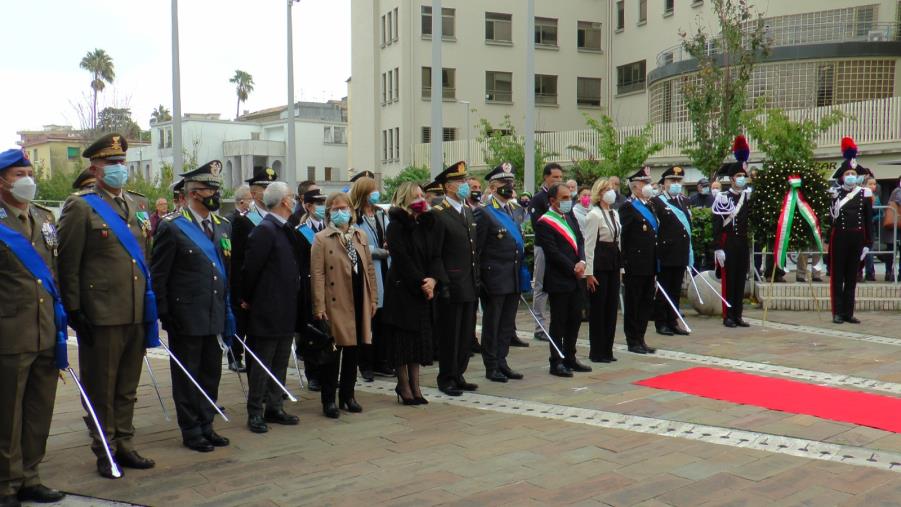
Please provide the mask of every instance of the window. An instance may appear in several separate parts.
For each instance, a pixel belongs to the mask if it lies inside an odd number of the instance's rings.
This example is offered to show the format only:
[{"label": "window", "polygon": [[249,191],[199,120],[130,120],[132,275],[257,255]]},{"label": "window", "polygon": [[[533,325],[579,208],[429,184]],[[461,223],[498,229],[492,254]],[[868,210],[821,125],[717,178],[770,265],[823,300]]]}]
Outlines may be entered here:
[{"label": "window", "polygon": [[346,144],[346,127],[340,126],[324,126],[324,143],[329,144]]},{"label": "window", "polygon": [[394,129],[388,129],[388,159],[393,161],[394,155],[395,144],[394,133]]},{"label": "window", "polygon": [[386,44],[386,16],[383,15],[381,18],[381,45],[383,48]]},{"label": "window", "polygon": [[664,11],[663,15],[666,16],[672,15],[674,10],[674,1],[676,0],[664,0]]},{"label": "window", "polygon": [[619,0],[616,2],[617,18],[616,30],[619,31],[623,30],[625,25],[625,15],[624,0]]},{"label": "window", "polygon": [[601,23],[578,21],[577,40],[577,46],[579,50],[600,51],[601,49],[601,42],[602,38],[601,27]]},{"label": "window", "polygon": [[387,92],[387,102],[393,102],[393,91],[394,87],[393,82],[393,71],[389,71],[387,74],[387,84],[386,88]]},{"label": "window", "polygon": [[661,57],[661,65],[666,65],[670,64],[674,62],[674,53],[671,51],[667,52],[664,52]]},{"label": "window", "polygon": [[387,131],[383,130],[382,133],[382,161],[384,162],[388,160],[388,144]]},{"label": "window", "polygon": [[591,78],[577,77],[577,106],[600,107],[601,105],[601,78]]},{"label": "window", "polygon": [[385,73],[382,73],[381,77],[381,81],[382,87],[381,86],[382,94],[382,99],[381,101],[382,105],[385,105],[387,101],[387,77]]},{"label": "window", "polygon": [[427,144],[431,142],[431,128],[429,127],[422,127],[421,132],[421,142],[425,144]]},{"label": "window", "polygon": [[645,89],[646,79],[646,60],[632,63],[617,67],[617,93],[622,94]]},{"label": "window", "polygon": [[486,41],[512,43],[512,14],[486,12],[485,17],[486,21],[485,36]]},{"label": "window", "polygon": [[394,144],[395,148],[394,155],[394,160],[400,160],[400,142],[399,127],[394,127]]},{"label": "window", "polygon": [[315,181],[316,179],[316,171],[315,166],[308,166],[307,169],[307,177],[306,179],[310,181]]},{"label": "window", "polygon": [[260,140],[260,132],[252,132],[251,135],[251,140]]},{"label": "window", "polygon": [[[455,9],[451,8],[442,8],[442,38],[453,38],[455,34]],[[423,36],[432,36],[432,10],[431,6],[422,6],[421,11],[421,30]]]},{"label": "window", "polygon": [[392,32],[393,34],[393,41],[397,42],[399,37],[398,30],[399,21],[398,16],[398,8],[394,8],[393,13],[394,14],[393,19],[394,24]]},{"label": "window", "polygon": [[400,98],[399,93],[399,68],[395,68],[394,71],[394,102],[399,101]]},{"label": "window", "polygon": [[173,137],[173,133],[171,128],[166,130],[167,136],[166,146],[167,148],[171,148],[172,147]]},{"label": "window", "polygon": [[325,181],[332,181],[333,174],[332,173],[332,168],[330,167],[325,167],[324,170],[324,177]]},{"label": "window", "polygon": [[647,19],[647,0],[638,0],[638,24],[642,24],[646,23]]},{"label": "window", "polygon": [[535,74],[535,102],[539,105],[557,105],[557,76],[553,75],[547,75]]},{"label": "window", "polygon": [[541,46],[557,46],[558,36],[557,23],[557,19],[535,17],[535,44]]},{"label": "window", "polygon": [[72,160],[77,159],[80,157],[80,152],[81,150],[77,147],[67,147],[67,156],[68,160]]},{"label": "window", "polygon": [[663,83],[662,119],[663,122],[673,122],[673,81],[671,80]]},{"label": "window", "polygon": [[457,128],[443,128],[443,141],[447,142],[449,141],[453,141],[457,140]]},{"label": "window", "polygon": [[388,12],[386,16],[386,24],[387,30],[386,43],[390,45],[394,39],[393,32],[394,29],[393,16],[392,12]]},{"label": "window", "polygon": [[158,134],[159,138],[158,147],[160,149],[165,147],[165,130],[161,128],[159,129],[158,130]]},{"label": "window", "polygon": [[486,102],[512,102],[512,73],[508,72],[486,71]]},{"label": "window", "polygon": [[[442,70],[443,92],[443,99],[455,99],[455,69],[451,68],[445,68]],[[431,90],[432,86],[431,71],[431,67],[422,67],[422,98],[427,99],[431,99]]]}]

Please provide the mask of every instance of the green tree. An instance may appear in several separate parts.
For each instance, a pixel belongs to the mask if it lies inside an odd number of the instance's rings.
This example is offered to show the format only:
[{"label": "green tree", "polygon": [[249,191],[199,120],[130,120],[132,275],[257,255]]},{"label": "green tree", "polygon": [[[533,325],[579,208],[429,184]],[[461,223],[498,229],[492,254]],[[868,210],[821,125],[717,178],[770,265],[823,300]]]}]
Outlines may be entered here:
[{"label": "green tree", "polygon": [[622,136],[622,140],[613,124],[613,120],[607,115],[602,115],[599,120],[586,114],[585,118],[589,128],[596,132],[598,136],[598,150],[601,156],[598,166],[598,176],[610,177],[615,176],[620,177],[621,183],[625,183],[627,176],[633,173],[645,164],[648,158],[665,148],[670,142],[652,142],[653,127],[649,124],[645,125],[638,134]]},{"label": "green tree", "polygon": [[159,106],[154,109],[151,115],[152,119],[154,119],[156,123],[167,121],[171,121],[172,119],[171,113],[164,105],[160,104]]},{"label": "green tree", "polygon": [[757,61],[768,54],[768,43],[765,37],[763,17],[745,0],[712,0],[714,12],[720,28],[719,35],[710,35],[704,25],[700,25],[692,35],[680,31],[683,49],[697,61],[698,72],[682,82],[682,95],[692,127],[692,138],[684,142],[684,152],[698,169],[711,176],[718,170],[729,152],[732,140],[739,132],[740,121],[747,101],[747,86]]},{"label": "green tree", "polygon": [[129,108],[121,108],[107,107],[99,112],[96,129],[98,135],[114,132],[120,133],[128,139],[140,139],[142,134],[141,127],[131,118],[131,112]]},{"label": "green tree", "polygon": [[[488,166],[492,168],[504,162],[509,162],[513,165],[517,180],[524,183],[524,168],[525,162],[524,139],[518,135],[509,115],[506,115],[497,129],[487,120],[483,118],[479,122],[479,141],[486,144],[483,155]],[[534,160],[535,166],[535,180],[536,186],[540,185],[542,171],[549,158],[560,155],[553,152],[546,151],[541,143],[536,140]]]},{"label": "green tree", "polygon": [[406,182],[415,182],[424,185],[431,181],[429,167],[408,166],[401,171],[397,176],[384,179],[384,195],[389,201],[393,200],[394,193],[401,183]]},{"label": "green tree", "polygon": [[236,110],[236,120],[240,114],[240,104],[247,101],[249,94],[254,90],[254,83],[251,74],[241,70],[236,70],[234,76],[228,81],[236,86],[237,103]]},{"label": "green tree", "polygon": [[92,77],[91,86],[93,93],[92,122],[92,129],[96,129],[98,120],[97,101],[98,93],[103,91],[107,83],[112,84],[115,78],[115,74],[114,65],[111,57],[102,49],[97,49],[87,53],[82,59],[80,63],[81,68],[91,73]]},{"label": "green tree", "polygon": [[772,163],[793,161],[802,164],[811,164],[814,159],[814,150],[816,146],[816,140],[818,136],[847,117],[842,111],[836,109],[818,120],[806,119],[799,121],[793,121],[782,109],[769,109],[764,112],[759,110],[747,113],[743,122],[751,138],[756,140],[758,148],[766,155],[766,159]]}]

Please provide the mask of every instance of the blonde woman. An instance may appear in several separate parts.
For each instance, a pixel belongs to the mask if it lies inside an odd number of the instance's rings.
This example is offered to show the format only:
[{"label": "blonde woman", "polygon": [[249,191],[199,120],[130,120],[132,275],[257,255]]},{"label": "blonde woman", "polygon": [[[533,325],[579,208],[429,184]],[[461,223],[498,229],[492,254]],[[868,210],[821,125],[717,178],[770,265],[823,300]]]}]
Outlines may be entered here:
[{"label": "blonde woman", "polygon": [[362,408],[355,399],[354,392],[356,377],[358,345],[371,344],[371,320],[376,311],[377,294],[374,270],[367,239],[364,232],[353,226],[354,213],[349,196],[341,191],[330,195],[326,201],[326,228],[316,234],[311,251],[311,266],[314,319],[328,321],[338,349],[331,363],[320,365],[321,398],[324,415],[331,418],[339,418],[339,410],[335,403],[336,390],[340,385],[339,406],[349,412],[361,412]]},{"label": "blonde woman", "polygon": [[620,245],[621,227],[618,212],[612,207],[616,200],[616,190],[607,179],[601,178],[595,182],[591,191],[591,208],[585,219],[585,238],[586,268],[585,273],[589,295],[589,332],[590,344],[589,359],[593,362],[609,363],[616,360],[612,353],[617,317],[618,299],[620,284],[620,271],[622,266]]}]

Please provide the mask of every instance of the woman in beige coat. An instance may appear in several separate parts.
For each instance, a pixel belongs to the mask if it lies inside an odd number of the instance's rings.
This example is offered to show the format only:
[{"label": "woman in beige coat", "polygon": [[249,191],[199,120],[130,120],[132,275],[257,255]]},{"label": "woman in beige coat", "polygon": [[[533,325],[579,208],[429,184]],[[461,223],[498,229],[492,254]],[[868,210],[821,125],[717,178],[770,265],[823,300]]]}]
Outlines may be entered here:
[{"label": "woman in beige coat", "polygon": [[328,320],[337,348],[331,363],[321,365],[321,398],[324,416],[335,418],[339,417],[339,410],[335,403],[336,390],[340,384],[339,407],[350,412],[361,412],[362,408],[354,398],[357,364],[357,346],[371,343],[371,322],[376,310],[377,289],[373,264],[365,233],[353,226],[354,218],[349,196],[341,191],[330,195],[326,202],[326,228],[316,234],[312,247],[311,264],[313,303],[313,313],[316,320]]}]

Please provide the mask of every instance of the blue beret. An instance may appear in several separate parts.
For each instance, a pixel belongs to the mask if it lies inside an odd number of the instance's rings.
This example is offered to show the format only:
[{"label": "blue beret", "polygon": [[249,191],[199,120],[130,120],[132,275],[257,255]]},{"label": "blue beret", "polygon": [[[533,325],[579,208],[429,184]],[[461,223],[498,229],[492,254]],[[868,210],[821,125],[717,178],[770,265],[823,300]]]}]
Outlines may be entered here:
[{"label": "blue beret", "polygon": [[11,167],[27,167],[32,165],[26,153],[23,149],[10,149],[0,153],[0,171],[4,170]]}]

